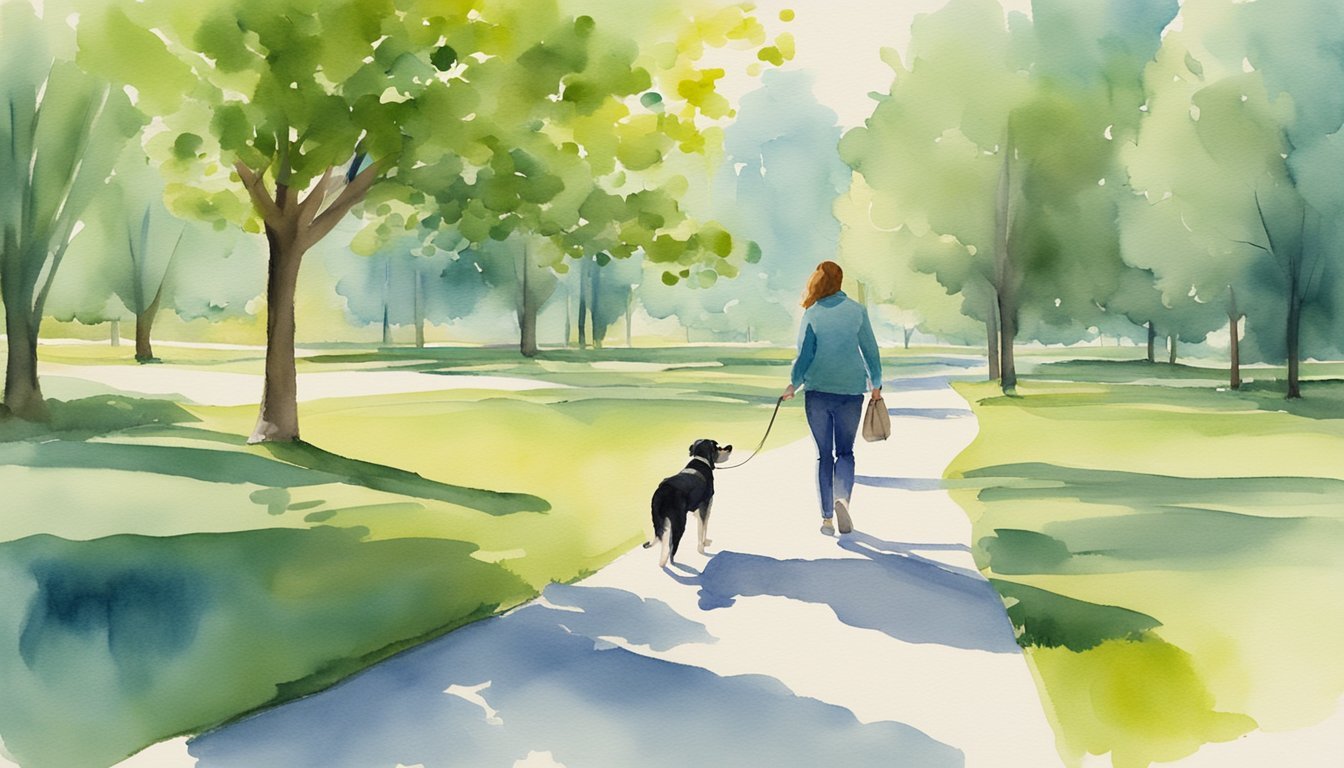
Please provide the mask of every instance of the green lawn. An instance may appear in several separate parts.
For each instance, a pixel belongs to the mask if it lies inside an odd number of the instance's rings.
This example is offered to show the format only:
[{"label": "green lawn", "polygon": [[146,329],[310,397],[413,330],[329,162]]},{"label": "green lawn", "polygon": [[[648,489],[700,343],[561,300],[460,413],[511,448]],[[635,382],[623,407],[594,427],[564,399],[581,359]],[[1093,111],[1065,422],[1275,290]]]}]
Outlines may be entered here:
[{"label": "green lawn", "polygon": [[[746,448],[755,446],[787,377],[788,350],[611,351],[551,354],[526,362],[510,350],[337,350],[300,362],[300,372],[417,369],[446,375],[522,376],[556,386],[519,392],[480,388],[320,400],[300,404],[303,444],[246,446],[256,406],[217,407],[130,396],[88,381],[64,381],[58,389],[103,393],[52,403],[51,425],[0,422],[0,485],[7,497],[0,542],[0,630],[17,650],[0,654],[6,696],[26,706],[0,708],[4,747],[27,767],[105,765],[169,735],[194,731],[319,689],[403,648],[527,600],[551,581],[571,581],[603,565],[646,538],[648,497],[657,480],[681,467],[691,441],[708,436]],[[187,368],[257,373],[262,359],[256,351],[192,349]],[[133,365],[104,347],[43,347],[43,359],[78,365]],[[800,406],[789,404],[770,441],[780,445],[806,434]],[[153,367],[170,377],[178,364]]]},{"label": "green lawn", "polygon": [[[1077,766],[1085,753],[1110,754],[1117,768],[1178,759],[1208,742],[1229,740],[1258,727],[1274,732],[1310,726],[1334,711],[1344,690],[1344,665],[1338,654],[1344,619],[1344,381],[1304,383],[1304,400],[1284,401],[1280,383],[1261,380],[1238,392],[1190,385],[1218,371],[1133,363],[1074,362],[1042,365],[1019,386],[1019,398],[1003,398],[991,384],[958,384],[979,418],[980,434],[947,471],[956,497],[972,518],[975,559],[1002,595],[1033,668],[1066,761]],[[1138,386],[1118,381],[1172,379]],[[1328,376],[1328,365],[1307,372]]]}]

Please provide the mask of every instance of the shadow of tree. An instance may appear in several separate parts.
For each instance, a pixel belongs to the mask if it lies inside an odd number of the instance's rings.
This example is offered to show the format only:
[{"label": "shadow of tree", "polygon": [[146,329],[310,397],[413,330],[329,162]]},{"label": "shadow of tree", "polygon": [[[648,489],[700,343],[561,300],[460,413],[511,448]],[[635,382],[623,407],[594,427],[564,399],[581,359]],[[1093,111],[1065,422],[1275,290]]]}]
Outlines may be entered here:
[{"label": "shadow of tree", "polygon": [[343,482],[382,491],[461,505],[492,515],[504,515],[522,512],[540,513],[549,511],[552,505],[544,499],[530,494],[493,491],[453,485],[428,479],[414,472],[337,455],[301,440],[290,443],[263,443],[263,448],[276,458],[288,463],[311,471],[333,476]]},{"label": "shadow of tree", "polygon": [[267,765],[319,765],[338,768],[374,765],[510,765],[532,753],[549,754],[554,761],[571,766],[808,765],[941,767],[963,765],[963,754],[907,725],[888,721],[862,723],[847,709],[796,695],[773,677],[758,675],[723,676],[697,666],[666,661],[628,650],[604,638],[660,648],[712,639],[701,624],[681,616],[665,604],[618,589],[550,586],[542,601],[465,628],[394,658],[331,690],[194,738],[189,748],[201,768]]},{"label": "shadow of tree", "polygon": [[[162,474],[219,483],[248,483],[275,488],[290,488],[335,483],[355,485],[395,494],[451,503],[497,516],[523,512],[542,513],[552,509],[548,500],[529,494],[501,492],[442,483],[402,469],[344,457],[303,442],[247,446],[243,437],[185,425],[200,420],[172,401],[105,395],[70,401],[50,401],[51,420],[45,424],[10,419],[0,420],[0,464],[40,468],[105,469]],[[205,447],[119,442],[95,442],[91,439],[116,435],[148,439],[164,436],[229,446],[221,450]]]}]

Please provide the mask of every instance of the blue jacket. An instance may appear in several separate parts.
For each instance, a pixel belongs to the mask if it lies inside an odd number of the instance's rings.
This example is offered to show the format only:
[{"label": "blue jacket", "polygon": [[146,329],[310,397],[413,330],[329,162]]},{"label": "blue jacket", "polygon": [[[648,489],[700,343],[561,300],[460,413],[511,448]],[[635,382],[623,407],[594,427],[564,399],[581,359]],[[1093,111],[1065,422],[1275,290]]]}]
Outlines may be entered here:
[{"label": "blue jacket", "polygon": [[837,394],[863,394],[872,388],[881,386],[882,376],[878,347],[866,309],[841,291],[819,300],[805,311],[800,332],[799,354],[792,368],[791,382],[796,389],[802,384],[807,390]]}]

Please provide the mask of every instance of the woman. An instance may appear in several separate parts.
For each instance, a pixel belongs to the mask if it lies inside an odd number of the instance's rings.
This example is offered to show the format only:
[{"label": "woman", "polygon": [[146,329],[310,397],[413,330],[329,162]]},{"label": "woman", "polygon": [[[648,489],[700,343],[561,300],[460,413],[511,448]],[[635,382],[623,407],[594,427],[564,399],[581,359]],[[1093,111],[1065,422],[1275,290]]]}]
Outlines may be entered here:
[{"label": "woman", "polygon": [[824,533],[832,533],[837,522],[841,533],[851,532],[849,501],[855,474],[853,446],[862,415],[863,393],[870,390],[873,401],[881,399],[881,366],[877,344],[866,309],[840,291],[844,272],[836,262],[822,261],[810,277],[802,305],[805,309],[800,334],[799,353],[792,369],[791,382],[783,394],[783,400],[791,399],[800,386],[805,388],[805,412],[818,449],[818,485]]}]

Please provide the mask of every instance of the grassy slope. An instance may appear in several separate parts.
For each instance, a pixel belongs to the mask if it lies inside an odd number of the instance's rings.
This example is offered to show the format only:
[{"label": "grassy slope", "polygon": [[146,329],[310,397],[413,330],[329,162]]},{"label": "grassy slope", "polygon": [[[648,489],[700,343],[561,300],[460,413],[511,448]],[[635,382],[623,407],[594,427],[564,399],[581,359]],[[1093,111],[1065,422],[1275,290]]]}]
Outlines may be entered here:
[{"label": "grassy slope", "polygon": [[[167,735],[195,730],[323,687],[393,652],[526,599],[551,580],[569,581],[601,566],[645,537],[648,489],[683,462],[686,444],[704,435],[753,448],[787,372],[788,352],[746,350],[715,361],[716,350],[666,355],[690,366],[671,370],[630,355],[603,352],[595,365],[574,354],[524,364],[511,352],[441,350],[353,356],[342,354],[300,364],[308,371],[411,367],[445,373],[525,376],[574,386],[517,393],[472,389],[327,400],[300,405],[307,445],[250,447],[243,443],[256,409],[211,407],[110,394],[54,404],[50,429],[13,422],[0,424],[0,482],[8,496],[0,543],[0,632],[17,641],[18,653],[0,654],[0,677],[25,706],[0,708],[4,747],[26,765],[103,765]],[[190,365],[199,370],[258,367],[235,351],[191,350]],[[781,418],[771,442],[778,445],[805,434],[800,411],[791,406]],[[61,362],[116,365],[100,347],[57,349]]]},{"label": "grassy slope", "polygon": [[1075,766],[1085,753],[1111,753],[1115,766],[1141,766],[1190,754],[1204,743],[1231,739],[1252,729],[1285,730],[1311,725],[1333,711],[1344,691],[1344,668],[1336,651],[1344,625],[1344,463],[1344,383],[1307,383],[1304,401],[1286,403],[1272,383],[1256,384],[1239,393],[1179,386],[1097,383],[1138,378],[1214,379],[1218,372],[1121,363],[1077,363],[1038,368],[1038,379],[1021,384],[1021,398],[1002,398],[991,385],[958,385],[980,419],[980,435],[947,471],[960,481],[954,494],[972,517],[977,561],[1005,597],[1057,730],[1062,755]]}]

